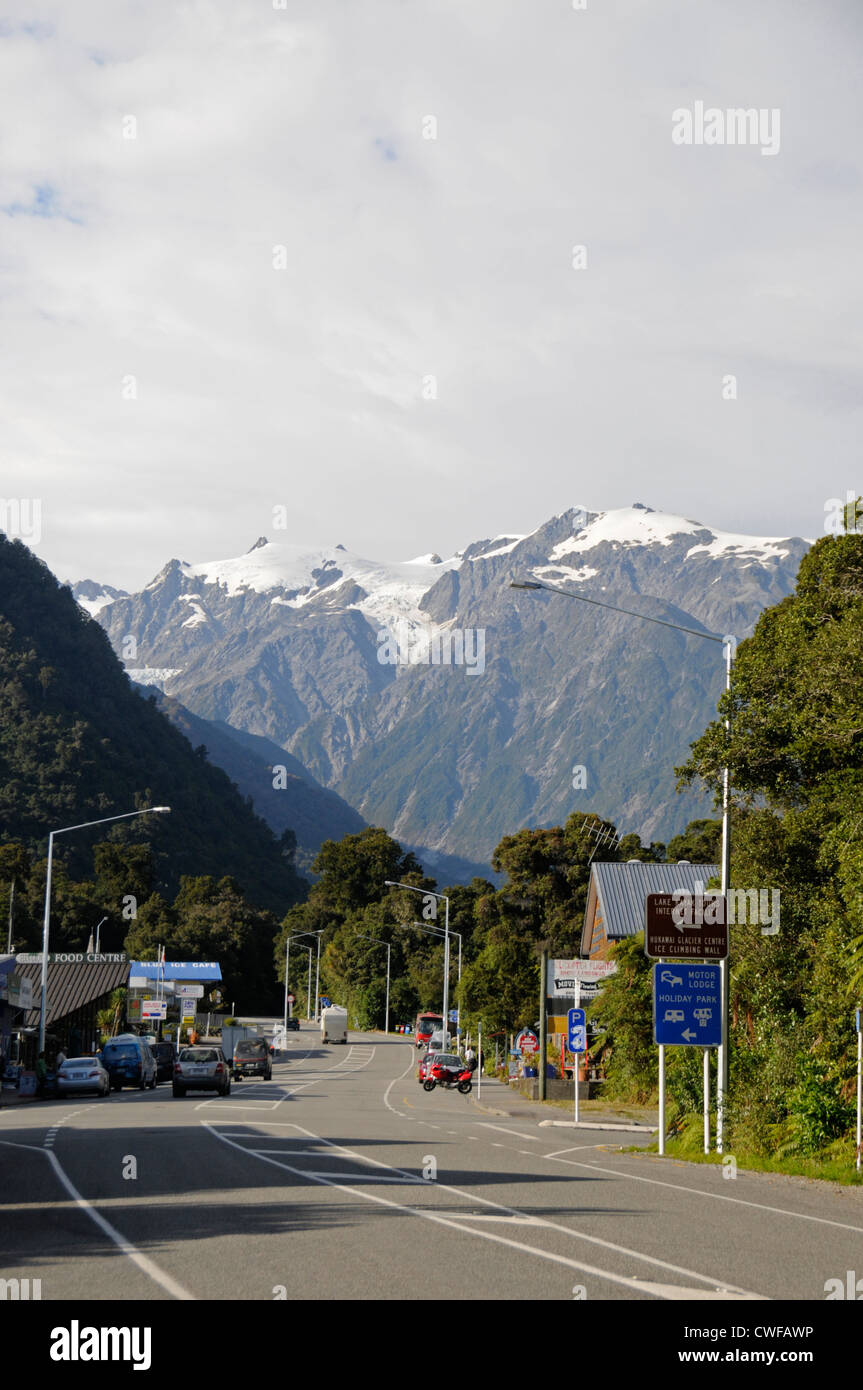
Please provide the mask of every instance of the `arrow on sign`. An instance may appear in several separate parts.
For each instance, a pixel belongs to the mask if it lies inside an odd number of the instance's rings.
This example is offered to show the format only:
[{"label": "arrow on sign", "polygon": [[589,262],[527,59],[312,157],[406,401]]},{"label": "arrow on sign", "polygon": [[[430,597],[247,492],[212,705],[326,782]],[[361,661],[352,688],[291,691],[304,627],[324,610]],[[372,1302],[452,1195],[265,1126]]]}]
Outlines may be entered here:
[{"label": "arrow on sign", "polygon": [[682,1033],[682,1037],[687,1041],[691,1041],[697,1037],[697,1034],[688,1029],[687,1029]]}]

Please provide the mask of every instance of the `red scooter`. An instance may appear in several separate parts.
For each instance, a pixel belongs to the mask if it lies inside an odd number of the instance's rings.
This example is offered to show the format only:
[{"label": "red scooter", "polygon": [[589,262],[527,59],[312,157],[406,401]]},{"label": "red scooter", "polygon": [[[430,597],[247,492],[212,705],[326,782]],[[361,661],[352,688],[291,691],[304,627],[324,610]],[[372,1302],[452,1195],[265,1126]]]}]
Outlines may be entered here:
[{"label": "red scooter", "polygon": [[467,1094],[471,1092],[472,1086],[472,1074],[469,1068],[464,1067],[464,1063],[452,1064],[437,1062],[430,1066],[423,1084],[424,1090],[430,1092],[439,1086],[449,1089],[457,1089],[460,1093]]}]

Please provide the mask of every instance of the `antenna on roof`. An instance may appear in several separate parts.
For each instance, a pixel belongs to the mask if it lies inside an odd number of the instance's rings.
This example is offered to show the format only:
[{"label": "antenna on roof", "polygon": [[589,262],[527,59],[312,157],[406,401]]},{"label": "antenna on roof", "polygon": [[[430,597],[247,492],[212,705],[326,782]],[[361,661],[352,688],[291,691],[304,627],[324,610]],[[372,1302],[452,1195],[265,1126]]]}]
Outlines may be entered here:
[{"label": "antenna on roof", "polygon": [[604,826],[600,824],[599,826],[592,826],[588,828],[588,833],[592,836],[596,837],[597,843],[588,860],[589,866],[594,856],[599,849],[607,846],[611,848],[616,848],[620,842],[620,838],[611,826]]}]

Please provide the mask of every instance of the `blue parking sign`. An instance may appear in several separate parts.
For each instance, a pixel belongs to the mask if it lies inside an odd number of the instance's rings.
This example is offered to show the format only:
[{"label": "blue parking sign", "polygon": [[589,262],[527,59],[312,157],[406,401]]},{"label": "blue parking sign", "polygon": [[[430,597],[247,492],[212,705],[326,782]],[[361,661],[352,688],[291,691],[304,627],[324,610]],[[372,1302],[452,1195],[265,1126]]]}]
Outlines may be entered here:
[{"label": "blue parking sign", "polygon": [[586,1033],[585,1010],[572,1008],[568,1012],[568,1045],[571,1052],[577,1053],[586,1052]]}]

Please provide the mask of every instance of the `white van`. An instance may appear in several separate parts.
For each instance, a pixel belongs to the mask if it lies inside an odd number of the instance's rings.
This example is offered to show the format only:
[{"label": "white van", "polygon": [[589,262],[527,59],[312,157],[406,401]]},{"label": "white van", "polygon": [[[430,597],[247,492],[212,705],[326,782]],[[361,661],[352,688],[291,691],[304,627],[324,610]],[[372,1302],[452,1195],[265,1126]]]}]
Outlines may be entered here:
[{"label": "white van", "polygon": [[322,1009],[321,1014],[321,1043],[347,1044],[347,1010],[337,1006],[329,1006]]}]

